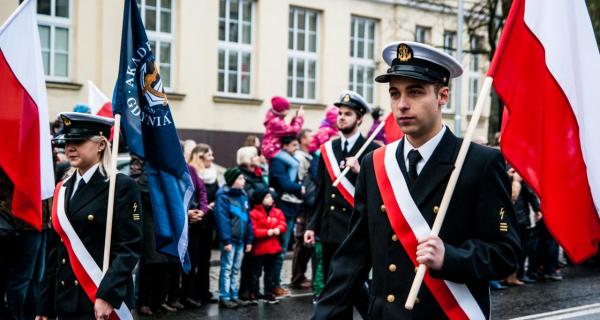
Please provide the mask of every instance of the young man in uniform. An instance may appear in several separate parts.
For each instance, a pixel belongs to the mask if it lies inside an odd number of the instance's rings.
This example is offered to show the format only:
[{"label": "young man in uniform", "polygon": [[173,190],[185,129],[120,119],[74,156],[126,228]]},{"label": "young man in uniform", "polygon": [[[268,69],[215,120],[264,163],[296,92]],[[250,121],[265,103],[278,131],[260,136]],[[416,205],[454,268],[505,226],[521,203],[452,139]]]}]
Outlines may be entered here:
[{"label": "young man in uniform", "polygon": [[[404,134],[404,138],[366,156],[362,162],[361,171],[356,184],[355,203],[351,231],[335,255],[330,269],[331,274],[314,312],[314,319],[343,319],[352,317],[352,300],[372,269],[373,280],[370,292],[369,319],[490,319],[489,280],[504,278],[516,270],[521,251],[509,194],[510,189],[503,158],[497,150],[473,144],[470,147],[439,236],[430,236],[430,232],[462,141],[455,136],[442,122],[442,108],[449,100],[448,80],[462,75],[462,66],[450,56],[428,45],[405,41],[388,45],[383,52],[383,58],[390,67],[386,73],[375,78],[377,82],[388,83],[392,110],[397,123]],[[418,264],[426,264],[428,271],[412,312],[404,307]]]},{"label": "young man in uniform", "polygon": [[[339,109],[337,124],[342,136],[338,139],[331,140],[321,146],[321,157],[319,161],[317,179],[317,185],[314,214],[311,218],[304,236],[305,242],[309,244],[314,244],[316,235],[321,240],[323,256],[322,260],[324,277],[326,280],[331,271],[330,264],[332,257],[348,234],[354,202],[354,192],[355,184],[360,168],[360,162],[364,155],[377,148],[376,144],[370,143],[363,154],[357,158],[355,156],[359,149],[366,143],[366,139],[361,135],[359,128],[365,114],[369,113],[371,109],[368,103],[357,93],[350,91],[344,91],[340,96],[339,101],[334,103]],[[366,312],[368,298],[367,293],[363,290],[364,299],[357,298],[357,307],[360,312]],[[351,169],[338,186],[334,188],[333,183],[348,165]]]}]

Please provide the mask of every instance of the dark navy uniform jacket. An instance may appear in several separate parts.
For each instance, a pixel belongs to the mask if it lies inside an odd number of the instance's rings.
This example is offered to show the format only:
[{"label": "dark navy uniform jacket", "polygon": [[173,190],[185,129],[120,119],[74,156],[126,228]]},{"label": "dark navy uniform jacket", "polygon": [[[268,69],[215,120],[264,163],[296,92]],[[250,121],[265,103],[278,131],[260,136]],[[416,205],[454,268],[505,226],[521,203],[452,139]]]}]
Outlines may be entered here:
[{"label": "dark navy uniform jacket", "polygon": [[[352,319],[352,303],[372,268],[373,281],[370,290],[369,319],[446,319],[445,315],[425,284],[420,289],[417,302],[412,312],[403,308],[415,274],[415,267],[391,227],[374,173],[373,152],[363,160],[356,187],[355,200],[355,210],[352,216],[350,233],[334,256],[331,267],[331,273],[314,313],[314,319]],[[487,318],[489,318],[490,304],[489,280],[505,278],[516,270],[521,251],[509,194],[510,186],[503,157],[498,150],[478,145],[471,144],[444,222],[439,235],[445,244],[444,264],[440,271],[428,271],[433,278],[443,279],[466,285]],[[427,223],[432,226],[462,141],[447,130],[443,137],[410,190],[411,195]],[[407,170],[403,160],[402,151],[404,146],[401,140],[395,155],[403,174],[408,181]]]},{"label": "dark navy uniform jacket", "polygon": [[[124,302],[129,308],[133,308],[133,283],[132,272],[140,257],[142,242],[141,200],[138,186],[130,177],[117,173],[116,178],[115,203],[109,269],[100,284],[96,296],[106,301],[116,309]],[[41,288],[38,315],[53,316],[57,314],[94,314],[94,304],[88,297],[77,280],[71,266],[67,249],[53,228],[49,235],[46,270]],[[70,206],[69,202],[76,179],[72,177],[66,182],[65,203],[65,212],[71,224],[86,248],[101,269],[103,264],[105,233],[109,183],[98,168],[89,181],[74,197]]]},{"label": "dark navy uniform jacket", "polygon": [[[325,166],[323,156],[321,156],[319,162],[317,176],[317,185],[314,211],[310,219],[307,229],[315,231],[316,235],[324,242],[339,244],[348,236],[350,218],[354,207],[343,197],[338,188],[333,186],[333,182]],[[341,139],[332,140],[332,148],[338,163],[345,160],[341,144]],[[355,155],[366,141],[366,140],[361,134],[347,156]],[[380,146],[374,143],[370,143],[366,150],[358,160],[361,161],[364,156],[371,151],[376,149]],[[350,170],[346,176],[354,186],[359,175]]]}]

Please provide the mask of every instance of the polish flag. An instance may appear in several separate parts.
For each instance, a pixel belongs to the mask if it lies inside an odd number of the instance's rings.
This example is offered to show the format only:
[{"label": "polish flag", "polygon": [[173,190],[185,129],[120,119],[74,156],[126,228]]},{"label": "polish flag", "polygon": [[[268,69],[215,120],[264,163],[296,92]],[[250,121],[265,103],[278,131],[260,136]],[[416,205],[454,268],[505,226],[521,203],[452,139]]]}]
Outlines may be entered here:
[{"label": "polish flag", "polygon": [[387,142],[389,144],[396,141],[401,139],[403,137],[403,133],[400,128],[395,119],[393,112],[390,112],[386,117],[384,121],[385,121],[384,130]]},{"label": "polish flag", "polygon": [[88,80],[88,104],[91,110],[91,113],[97,115],[106,117],[113,118],[112,108],[112,104],[110,99],[90,80]]},{"label": "polish flag", "polygon": [[54,180],[46,90],[40,43],[36,18],[35,0],[25,0],[0,28],[0,88],[3,93],[0,108],[0,165],[14,184],[14,192],[12,202],[12,211],[14,216],[41,230],[42,224],[42,211],[41,200],[53,196]]},{"label": "polish flag", "polygon": [[517,171],[532,187],[540,197],[544,222],[558,242],[573,261],[581,262],[597,253],[600,237],[600,219],[598,215],[600,202],[600,127],[597,123],[600,118],[600,106],[597,99],[598,79],[600,72],[600,56],[584,0],[514,0],[512,7],[488,75],[493,78],[495,88],[508,109],[509,117],[501,139],[502,152]]}]

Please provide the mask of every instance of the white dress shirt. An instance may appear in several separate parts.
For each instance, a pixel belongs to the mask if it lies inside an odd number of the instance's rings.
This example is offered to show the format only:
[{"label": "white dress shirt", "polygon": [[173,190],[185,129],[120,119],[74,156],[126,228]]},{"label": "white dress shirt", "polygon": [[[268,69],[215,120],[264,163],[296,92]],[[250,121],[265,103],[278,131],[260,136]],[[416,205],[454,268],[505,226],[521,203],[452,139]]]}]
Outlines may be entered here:
[{"label": "white dress shirt", "polygon": [[406,168],[409,168],[408,153],[413,149],[418,151],[423,158],[417,163],[417,174],[419,174],[425,165],[440,142],[446,130],[445,124],[442,129],[432,138],[424,144],[418,148],[414,148],[405,135],[404,142],[404,149],[403,151]]},{"label": "white dress shirt", "polygon": [[76,170],[77,174],[76,175],[76,180],[74,186],[73,192],[71,193],[71,197],[75,194],[79,185],[79,181],[80,182],[82,178],[85,182],[87,184],[98,168],[99,167],[99,163],[97,163],[94,165],[89,169],[83,175],[80,175],[79,170]]}]

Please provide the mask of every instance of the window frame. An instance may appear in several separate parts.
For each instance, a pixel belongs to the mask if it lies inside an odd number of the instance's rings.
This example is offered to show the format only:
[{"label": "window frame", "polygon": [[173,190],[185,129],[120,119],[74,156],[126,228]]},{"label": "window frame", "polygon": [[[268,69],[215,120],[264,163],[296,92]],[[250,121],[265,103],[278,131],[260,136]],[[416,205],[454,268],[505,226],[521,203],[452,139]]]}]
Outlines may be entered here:
[{"label": "window frame", "polygon": [[[243,28],[244,24],[243,15],[243,11],[238,9],[238,18],[237,22],[238,34],[238,42],[233,42],[229,40],[230,23],[230,6],[231,0],[218,0],[225,1],[225,21],[224,19],[225,28],[224,32],[225,36],[224,40],[219,39],[219,34],[217,34],[218,45],[217,50],[217,91],[219,95],[224,96],[238,98],[251,98],[254,91],[254,78],[253,74],[254,68],[254,63],[253,44],[255,40],[255,14],[256,8],[254,0],[238,0],[238,4],[239,8],[243,8],[245,1],[251,4],[250,27],[250,38],[248,43],[243,43]],[[229,69],[229,56],[232,51],[237,52],[237,58],[236,81],[237,89],[235,93],[228,90],[229,84],[229,76],[231,72]],[[248,71],[243,71],[243,54],[250,54],[250,62]],[[242,77],[247,74],[249,78],[249,88],[247,93],[242,93],[243,83]],[[218,63],[221,51],[224,51],[224,59],[223,70],[219,67]],[[223,92],[219,87],[219,80],[221,72],[223,72]],[[222,21],[219,7],[218,20],[218,24]]]},{"label": "window frame", "polygon": [[[444,30],[443,37],[443,50],[448,54],[454,57],[456,53],[457,47],[457,32],[453,30]],[[448,87],[450,93],[449,100],[447,104],[443,106],[442,111],[445,113],[453,113],[455,109],[454,106],[454,94],[451,93],[454,91],[453,81],[455,80],[450,79]],[[452,39],[451,44],[448,44],[448,35]],[[461,81],[459,78],[457,81]]]},{"label": "window frame", "polygon": [[[71,50],[73,41],[72,22],[71,20],[73,11],[72,6],[72,0],[67,0],[68,6],[68,17],[56,17],[56,0],[50,0],[50,15],[48,15],[37,13],[38,0],[35,0],[38,32],[39,34],[39,26],[50,27],[50,35],[49,62],[48,70],[49,74],[44,73],[45,79],[51,81],[68,82],[71,78],[71,71],[72,57]],[[67,57],[66,68],[66,76],[59,76],[55,75],[55,58],[56,52],[55,48],[56,32],[56,28],[62,28],[67,29],[67,49],[66,53]],[[41,44],[41,37],[40,40],[40,49],[43,51]]]},{"label": "window frame", "polygon": [[[286,79],[287,83],[287,87],[286,94],[290,101],[298,103],[317,103],[319,95],[319,73],[320,64],[319,60],[320,48],[320,26],[321,12],[317,10],[295,6],[290,6],[288,13],[288,20],[291,12],[293,15],[293,25],[290,29],[290,21],[288,21],[288,63],[287,65],[288,71]],[[298,34],[298,12],[304,12],[305,22],[305,50],[298,50],[297,42]],[[301,59],[304,64],[304,72],[303,76],[304,88],[303,97],[299,98],[297,92],[297,85],[299,77],[297,75],[297,64]],[[315,15],[315,48],[314,52],[310,51],[310,18],[308,13]],[[314,79],[314,98],[307,97],[310,92],[308,84],[312,81],[309,77],[310,62],[314,62],[315,66]],[[290,58],[292,61],[292,75],[289,74],[289,68]],[[292,43],[290,49],[289,36],[292,31]],[[289,85],[290,79],[292,84],[291,91],[291,96],[289,95],[290,91]]]},{"label": "window frame", "polygon": [[[155,43],[155,50],[153,51],[155,58],[155,62],[158,64],[161,76],[161,80],[164,79],[163,73],[160,69],[161,65],[163,65],[160,60],[161,56],[160,49],[161,44],[166,43],[170,43],[169,82],[171,82],[167,85],[163,82],[164,90],[168,92],[173,90],[176,83],[174,73],[175,66],[174,51],[175,15],[176,9],[176,0],[171,0],[171,7],[169,10],[171,15],[170,24],[170,33],[160,31],[162,24],[160,14],[163,10],[161,0],[156,0],[155,12],[156,16],[156,30],[152,30],[146,29],[146,33],[149,41]],[[145,28],[146,28],[146,0],[135,0],[139,5],[140,14]]]},{"label": "window frame", "polygon": [[[373,79],[368,79],[369,69],[374,77],[376,66],[377,30],[378,21],[375,19],[352,15],[350,29],[351,27],[350,45],[351,49],[349,55],[350,60],[348,86],[349,90],[355,91],[362,96],[369,103],[374,103],[375,99]],[[358,51],[358,45],[360,37],[358,34],[360,22],[364,24],[364,29],[366,37],[362,37],[363,41],[363,58]],[[361,67],[363,73],[362,92],[357,91],[358,83],[358,74]],[[371,57],[369,59],[369,43],[373,42]],[[372,34],[367,30],[373,25]],[[368,96],[370,90],[370,100]]]},{"label": "window frame", "polygon": [[[420,25],[416,25],[415,27],[414,38],[415,42],[417,42],[425,44],[431,44],[432,39],[432,27]],[[419,35],[420,35],[419,31],[421,31],[422,29],[426,41],[419,41]]]},{"label": "window frame", "polygon": [[[468,96],[469,100],[468,107],[468,113],[471,114],[474,112],[481,84],[482,77],[481,66],[481,54],[477,53],[471,53],[469,61],[469,85]],[[470,39],[470,43],[472,51],[480,48],[483,43],[484,37],[479,35],[475,35]]]}]

